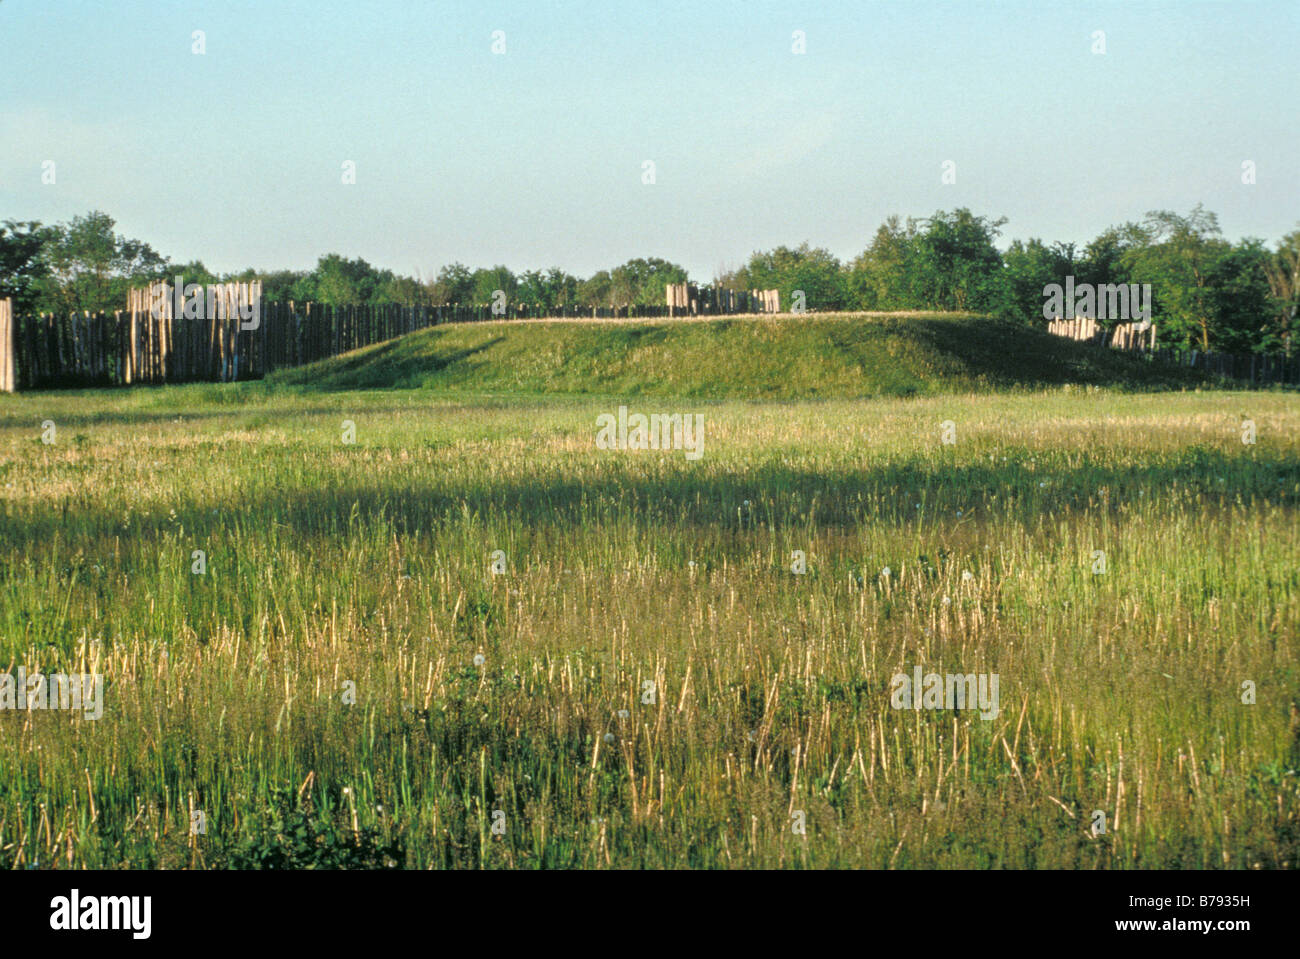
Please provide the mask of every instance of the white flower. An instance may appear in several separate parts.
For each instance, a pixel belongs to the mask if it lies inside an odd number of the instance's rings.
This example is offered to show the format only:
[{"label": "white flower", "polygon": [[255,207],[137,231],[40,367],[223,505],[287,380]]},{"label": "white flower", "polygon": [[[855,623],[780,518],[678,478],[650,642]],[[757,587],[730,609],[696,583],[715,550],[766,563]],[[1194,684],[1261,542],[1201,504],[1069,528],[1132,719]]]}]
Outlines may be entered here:
[{"label": "white flower", "polygon": [[951,598],[945,595],[942,599],[942,605],[947,606],[951,605]]},{"label": "white flower", "polygon": [[604,736],[605,743],[610,744],[615,741],[615,736],[611,733],[606,733]]},{"label": "white flower", "polygon": [[881,577],[887,578],[891,575],[891,571],[890,567],[886,566],[881,572]]},{"label": "white flower", "polygon": [[484,665],[485,661],[485,657],[481,654],[476,654],[473,659],[474,665],[480,667]]},{"label": "white flower", "polygon": [[620,709],[617,713],[618,718],[624,720],[628,719],[630,714],[628,710],[624,709]]},{"label": "white flower", "polygon": [[969,582],[974,579],[974,575],[969,571],[963,571],[962,576],[963,582]]}]

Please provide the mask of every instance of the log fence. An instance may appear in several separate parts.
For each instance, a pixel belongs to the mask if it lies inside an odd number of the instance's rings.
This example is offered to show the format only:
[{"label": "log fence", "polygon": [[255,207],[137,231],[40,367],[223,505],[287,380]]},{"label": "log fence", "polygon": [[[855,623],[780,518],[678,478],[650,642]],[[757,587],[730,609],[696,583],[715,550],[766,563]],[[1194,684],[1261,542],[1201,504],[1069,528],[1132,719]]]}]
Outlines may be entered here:
[{"label": "log fence", "polygon": [[[224,382],[260,378],[277,369],[302,365],[435,325],[499,320],[667,317],[695,307],[725,312],[775,310],[780,302],[776,291],[711,291],[702,299],[687,288],[683,307],[670,288],[666,306],[589,308],[570,305],[548,309],[536,304],[513,304],[500,314],[487,305],[402,306],[329,306],[315,303],[261,302],[258,284],[221,284],[204,291],[202,317],[186,316],[195,309],[179,311],[172,288],[132,291],[124,312],[19,315],[9,300],[0,300],[0,393],[31,389],[204,381]],[[1154,326],[1143,330],[1131,324],[1107,332],[1090,319],[1054,320],[1048,330],[1084,342],[1133,351],[1151,360],[1176,364],[1255,386],[1278,384],[1300,387],[1300,357],[1275,354],[1232,354],[1155,346]]]}]

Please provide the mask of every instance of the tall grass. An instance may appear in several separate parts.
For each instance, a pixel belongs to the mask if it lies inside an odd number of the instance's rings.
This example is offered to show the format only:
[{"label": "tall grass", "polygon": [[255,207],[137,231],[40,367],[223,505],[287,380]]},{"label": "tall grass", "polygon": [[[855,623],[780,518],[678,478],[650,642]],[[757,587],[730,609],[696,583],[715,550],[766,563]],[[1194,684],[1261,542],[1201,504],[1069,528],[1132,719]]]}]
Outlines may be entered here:
[{"label": "tall grass", "polygon": [[[1294,868],[1300,834],[1297,622],[1300,614],[1300,407],[1287,394],[1052,392],[870,401],[766,402],[640,401],[643,412],[703,412],[705,456],[596,450],[594,420],[610,400],[439,398],[412,392],[314,394],[196,386],[121,393],[23,395],[0,404],[0,670],[97,671],[107,677],[104,718],[92,722],[57,711],[0,711],[0,863],[15,868],[203,866]],[[918,665],[927,672],[999,674],[1001,715],[891,708],[890,677]],[[1256,420],[1258,444],[1240,442],[1242,416]],[[957,445],[940,445],[939,422],[957,423]],[[58,424],[55,445],[39,442],[41,420]],[[357,444],[341,443],[342,419],[356,422]],[[490,573],[492,551],[506,552],[507,573]],[[791,573],[792,551],[807,554],[807,574]],[[205,813],[206,834],[190,835],[192,812]],[[190,572],[196,549],[206,551],[207,574]],[[1255,683],[1256,704],[1242,704],[1242,682]],[[1108,570],[1091,572],[1099,548]]]}]

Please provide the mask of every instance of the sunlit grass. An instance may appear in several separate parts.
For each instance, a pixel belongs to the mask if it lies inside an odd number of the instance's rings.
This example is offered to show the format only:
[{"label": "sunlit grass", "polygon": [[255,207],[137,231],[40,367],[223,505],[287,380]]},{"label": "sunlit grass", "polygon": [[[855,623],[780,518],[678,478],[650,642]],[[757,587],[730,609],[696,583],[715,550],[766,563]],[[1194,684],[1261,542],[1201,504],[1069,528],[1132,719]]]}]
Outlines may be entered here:
[{"label": "sunlit grass", "polygon": [[[0,711],[0,863],[19,868],[253,865],[309,822],[308,841],[280,864],[533,867],[1294,867],[1299,836],[1296,624],[1300,613],[1300,404],[1289,394],[1052,392],[858,401],[724,402],[630,399],[635,410],[705,414],[704,455],[596,450],[594,419],[619,401],[199,387],[0,398],[0,670],[99,671],[107,678],[104,718],[90,722],[58,712]],[[917,665],[939,673],[999,673],[1001,716],[890,708],[890,677]],[[955,421],[957,444],[939,444],[941,421]],[[191,811],[206,813],[206,835],[190,836]],[[1258,443],[1241,443],[1242,418],[1256,421]],[[492,551],[506,552],[507,573],[491,575]],[[191,574],[193,550],[206,552],[207,574]],[[39,441],[44,419],[57,424],[56,444]],[[792,551],[806,553],[807,574],[790,572]],[[343,420],[356,423],[356,445],[341,442]],[[1255,683],[1257,704],[1242,704],[1242,682]],[[1106,574],[1092,574],[1096,549],[1106,552]],[[1091,833],[1095,810],[1106,814],[1106,834]]]}]

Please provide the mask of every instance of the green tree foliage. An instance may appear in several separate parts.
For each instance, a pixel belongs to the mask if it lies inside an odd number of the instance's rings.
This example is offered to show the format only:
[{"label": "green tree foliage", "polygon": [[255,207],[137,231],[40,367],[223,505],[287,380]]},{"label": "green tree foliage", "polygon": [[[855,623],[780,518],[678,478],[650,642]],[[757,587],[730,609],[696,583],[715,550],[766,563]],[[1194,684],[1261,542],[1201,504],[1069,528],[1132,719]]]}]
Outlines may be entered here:
[{"label": "green tree foliage", "polygon": [[1300,332],[1300,230],[1290,233],[1280,241],[1277,249],[1263,265],[1270,290],[1270,303],[1273,319],[1273,327],[1270,340],[1280,344],[1282,349],[1290,353]]},{"label": "green tree foliage", "polygon": [[910,218],[905,225],[898,216],[891,216],[878,229],[869,247],[853,261],[848,272],[847,286],[856,308],[888,311],[914,308],[915,302],[912,285],[916,235],[916,222]]},{"label": "green tree foliage", "polygon": [[914,292],[923,304],[931,309],[984,311],[994,307],[999,297],[1001,258],[994,242],[1006,218],[991,220],[962,208],[950,214],[940,211],[923,222],[915,238],[915,252],[912,260]]},{"label": "green tree foliage", "polygon": [[370,303],[375,300],[377,290],[384,277],[363,259],[350,260],[337,254],[329,254],[319,258],[317,266],[310,278],[313,295],[308,298],[321,303],[336,306]]},{"label": "green tree foliage", "polygon": [[512,271],[502,265],[487,269],[475,270],[472,277],[472,303],[479,305],[493,304],[497,291],[504,293],[508,304],[515,302],[519,282]]},{"label": "green tree foliage", "polygon": [[[315,302],[337,306],[360,305],[409,305],[430,302],[430,294],[415,278],[394,274],[391,270],[375,268],[362,258],[349,259],[337,254],[328,254],[319,258],[316,268],[308,274],[298,274],[288,271],[265,275],[263,294],[269,301],[290,300],[297,302]],[[267,289],[267,279],[272,289]]]},{"label": "green tree foliage", "polygon": [[579,283],[578,296],[578,303],[587,308],[599,308],[611,306],[613,302],[612,278],[609,270],[600,270],[588,279]]},{"label": "green tree foliage", "polygon": [[167,276],[170,282],[174,283],[177,276],[182,277],[185,284],[196,283],[207,285],[223,282],[217,274],[210,271],[201,261],[196,260],[185,264],[169,264],[167,268]]},{"label": "green tree foliage", "polygon": [[1046,270],[1049,252],[1033,246],[1035,240],[1014,250],[1015,276],[1003,276],[1003,259],[994,243],[1006,219],[992,220],[962,208],[950,213],[939,211],[927,219],[902,221],[895,215],[881,225],[867,250],[851,264],[846,281],[855,307],[884,310],[930,309],[1016,312],[1023,316],[1041,315],[1041,284],[1036,305],[1029,302],[1028,285]]},{"label": "green tree foliage", "polygon": [[643,306],[663,306],[666,302],[666,289],[668,285],[688,282],[688,274],[683,267],[660,258],[651,257],[632,259],[610,271],[610,291],[612,305],[622,307],[630,305]]},{"label": "green tree foliage", "polygon": [[1127,284],[1135,281],[1130,272],[1128,253],[1139,236],[1122,228],[1108,228],[1085,247],[1082,258],[1073,265],[1076,282],[1100,286],[1108,284]]},{"label": "green tree foliage", "polygon": [[287,302],[295,299],[294,292],[296,286],[308,275],[301,271],[286,270],[263,272],[249,268],[229,276],[227,280],[246,282],[257,280],[262,282],[262,299],[267,302]]},{"label": "green tree foliage", "polygon": [[37,281],[39,309],[51,311],[108,311],[125,308],[128,289],[163,278],[168,272],[168,261],[143,242],[126,238],[114,232],[115,220],[106,213],[95,211],[74,218],[68,223],[47,228],[41,251],[44,275]]},{"label": "green tree foliage", "polygon": [[526,271],[519,276],[518,281],[517,297],[520,303],[546,311],[551,311],[574,305],[578,300],[579,279],[558,268],[552,268],[544,272],[540,270]]},{"label": "green tree foliage", "polygon": [[13,298],[15,309],[21,312],[26,312],[34,308],[40,295],[38,283],[46,274],[48,270],[40,255],[48,231],[35,221],[9,221],[0,226],[0,299]]},{"label": "green tree foliage", "polygon": [[1262,240],[1246,239],[1224,251],[1208,268],[1205,308],[1208,316],[1208,336],[1215,349],[1239,353],[1261,348],[1278,352],[1282,347],[1271,328],[1270,292],[1265,265],[1271,255]]},{"label": "green tree foliage", "polygon": [[1222,238],[1216,215],[1198,205],[1187,217],[1168,211],[1151,211],[1141,224],[1130,224],[1124,229],[1129,242],[1122,258],[1134,282],[1151,283],[1155,305],[1152,318],[1162,324],[1166,343],[1171,340],[1207,350],[1212,346],[1210,331],[1212,322],[1210,279],[1215,264],[1231,247]]},{"label": "green tree foliage", "polygon": [[418,280],[412,277],[394,274],[389,271],[381,271],[382,278],[377,285],[370,303],[381,305],[390,304],[406,306],[428,304],[428,291]]},{"label": "green tree foliage", "polygon": [[442,267],[429,288],[429,301],[435,305],[469,304],[473,299],[474,281],[472,270],[457,261]]},{"label": "green tree foliage", "polygon": [[846,274],[838,259],[827,250],[812,247],[806,241],[796,248],[780,246],[770,251],[757,251],[735,277],[741,289],[753,290],[778,289],[783,309],[797,302],[796,291],[801,291],[805,308],[814,311],[840,310],[849,305],[849,287]]},{"label": "green tree foliage", "polygon": [[996,311],[1005,318],[1028,320],[1036,324],[1045,324],[1048,320],[1043,316],[1044,288],[1051,284],[1064,284],[1067,276],[1078,275],[1073,244],[1054,243],[1049,246],[1039,239],[1034,238],[1025,243],[1014,239],[1004,256]]}]

